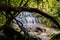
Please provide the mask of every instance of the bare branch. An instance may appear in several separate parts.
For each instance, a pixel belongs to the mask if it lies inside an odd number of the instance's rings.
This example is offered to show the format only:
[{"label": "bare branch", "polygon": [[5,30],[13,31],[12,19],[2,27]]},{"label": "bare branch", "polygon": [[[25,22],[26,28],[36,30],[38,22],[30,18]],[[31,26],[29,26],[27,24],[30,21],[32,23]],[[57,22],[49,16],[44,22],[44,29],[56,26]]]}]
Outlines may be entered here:
[{"label": "bare branch", "polygon": [[10,0],[8,0],[8,5],[10,5]]},{"label": "bare branch", "polygon": [[29,1],[30,0],[27,0],[25,4],[22,6],[25,7],[26,6]]},{"label": "bare branch", "polygon": [[[12,18],[13,19],[17,22],[18,25],[25,34],[25,35],[28,35],[28,33],[27,30],[23,26],[22,22],[18,21],[11,13],[9,13]],[[19,23],[21,23],[19,24]],[[21,25],[20,24],[21,24]]]},{"label": "bare branch", "polygon": [[20,7],[22,5],[23,1],[24,0],[21,0]]}]

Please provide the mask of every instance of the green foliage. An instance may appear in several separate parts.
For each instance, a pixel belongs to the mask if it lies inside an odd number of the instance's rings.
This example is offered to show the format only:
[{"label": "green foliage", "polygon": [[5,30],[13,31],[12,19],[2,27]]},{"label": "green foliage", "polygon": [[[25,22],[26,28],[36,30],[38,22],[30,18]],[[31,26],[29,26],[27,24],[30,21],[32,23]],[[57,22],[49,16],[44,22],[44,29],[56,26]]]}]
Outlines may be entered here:
[{"label": "green foliage", "polygon": [[55,17],[59,22],[60,20],[60,3],[58,3],[55,5],[55,9],[58,11],[55,13]]},{"label": "green foliage", "polygon": [[7,0],[0,0],[0,4],[5,4],[5,1]]},{"label": "green foliage", "polygon": [[[59,2],[56,0],[29,0],[27,7],[28,6],[29,7],[36,8],[43,11],[52,16],[59,22],[60,22],[60,2]],[[8,3],[6,4],[10,3],[10,5],[14,6],[18,6],[16,7],[20,6],[20,4],[22,0],[9,0],[11,1],[7,0],[0,0],[0,4],[4,4]],[[43,17],[42,18],[43,23],[47,24],[49,27],[52,27],[52,24],[55,25],[52,23],[50,23],[52,22],[47,19]],[[24,3],[28,0],[23,0],[22,5],[24,5]],[[0,16],[0,20],[2,20],[4,19],[1,19],[3,17],[1,17]],[[40,16],[38,14],[35,16]],[[3,21],[1,21],[1,22],[2,22]]]},{"label": "green foliage", "polygon": [[10,2],[12,6],[19,6],[21,1],[19,0],[14,0]]},{"label": "green foliage", "polygon": [[5,16],[0,12],[0,27],[3,26],[6,20]]},{"label": "green foliage", "polygon": [[43,0],[32,0],[38,4]]}]

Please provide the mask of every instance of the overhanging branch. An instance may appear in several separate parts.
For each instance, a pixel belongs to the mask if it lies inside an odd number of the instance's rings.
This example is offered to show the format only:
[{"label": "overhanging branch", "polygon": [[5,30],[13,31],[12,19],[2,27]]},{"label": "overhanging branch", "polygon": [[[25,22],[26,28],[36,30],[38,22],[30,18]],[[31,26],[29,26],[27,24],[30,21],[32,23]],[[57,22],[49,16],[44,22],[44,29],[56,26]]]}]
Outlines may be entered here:
[{"label": "overhanging branch", "polygon": [[30,12],[34,12],[38,13],[43,16],[49,19],[58,26],[59,30],[60,28],[59,22],[58,22],[51,16],[43,12],[42,11],[35,8],[31,8],[19,7],[15,7],[4,5],[0,5],[0,11],[7,11],[5,10],[11,11],[15,11],[19,12],[24,11]]}]

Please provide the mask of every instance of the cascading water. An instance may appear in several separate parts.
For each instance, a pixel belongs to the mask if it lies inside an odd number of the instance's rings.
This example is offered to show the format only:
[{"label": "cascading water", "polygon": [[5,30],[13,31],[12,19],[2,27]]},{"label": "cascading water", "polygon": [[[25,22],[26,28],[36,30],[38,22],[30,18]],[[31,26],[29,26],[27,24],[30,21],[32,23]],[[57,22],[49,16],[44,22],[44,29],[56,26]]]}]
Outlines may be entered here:
[{"label": "cascading water", "polygon": [[35,17],[32,13],[28,12],[22,12],[15,18],[18,20],[22,22],[24,26],[25,25],[28,24],[29,25],[34,24],[41,23],[41,22],[40,18]]},{"label": "cascading water", "polygon": [[[27,12],[22,12],[15,18],[22,23],[24,28],[25,28],[29,31],[33,29],[33,30],[37,30],[35,29],[40,26],[36,25],[41,23],[41,18],[40,17],[36,17],[33,13]],[[13,24],[15,28],[15,29],[19,29],[19,26],[16,24],[15,25],[16,22],[17,21],[13,20],[15,23],[13,23]]]},{"label": "cascading water", "polygon": [[[41,32],[41,34],[39,34],[41,30],[43,30],[43,29],[50,29],[46,27],[46,25],[43,24],[40,24],[40,23],[43,23],[41,22],[41,17],[37,17],[33,13],[30,13],[30,12],[21,12],[16,18],[18,21],[22,22],[24,28],[28,29],[29,32],[28,32],[30,35],[34,35],[40,38],[41,40],[49,40],[50,39],[50,37],[47,37],[48,34],[47,34],[47,32]],[[14,23],[12,24],[15,25],[15,28],[19,29],[18,25]],[[51,31],[50,32],[53,33],[54,31],[52,30],[52,32]],[[15,20],[12,21],[17,22]],[[55,35],[57,31],[55,32]],[[38,33],[37,30],[38,30]],[[59,32],[60,33],[60,32]],[[39,34],[39,35],[38,34]]]}]

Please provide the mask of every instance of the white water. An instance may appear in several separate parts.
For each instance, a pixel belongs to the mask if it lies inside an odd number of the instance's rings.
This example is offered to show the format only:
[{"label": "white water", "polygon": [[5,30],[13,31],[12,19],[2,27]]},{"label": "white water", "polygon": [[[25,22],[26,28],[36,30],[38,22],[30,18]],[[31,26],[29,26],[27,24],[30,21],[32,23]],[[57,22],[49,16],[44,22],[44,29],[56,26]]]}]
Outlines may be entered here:
[{"label": "white water", "polygon": [[34,24],[41,23],[41,19],[40,21],[41,18],[39,18],[35,17],[32,13],[28,12],[22,12],[15,18],[18,20],[22,22],[24,26],[25,25],[28,24],[29,25]]},{"label": "white water", "polygon": [[[41,20],[41,18],[39,17],[37,17],[33,14],[29,12],[22,12],[15,18],[18,20],[23,23],[24,27],[29,30],[30,30],[29,34],[32,35],[34,35],[40,38],[42,39],[40,40],[49,40],[48,36],[47,38],[47,33],[42,33],[38,35],[38,32],[35,32],[35,31],[37,27],[42,29],[46,29],[49,30],[49,28],[47,28],[43,25],[39,24],[42,23]],[[18,29],[20,28],[16,25],[18,24],[14,24],[17,29],[18,27]],[[54,31],[50,33],[52,33],[55,31],[51,30]],[[54,32],[57,33],[57,31]],[[40,30],[39,29],[39,31],[40,31]]]}]

